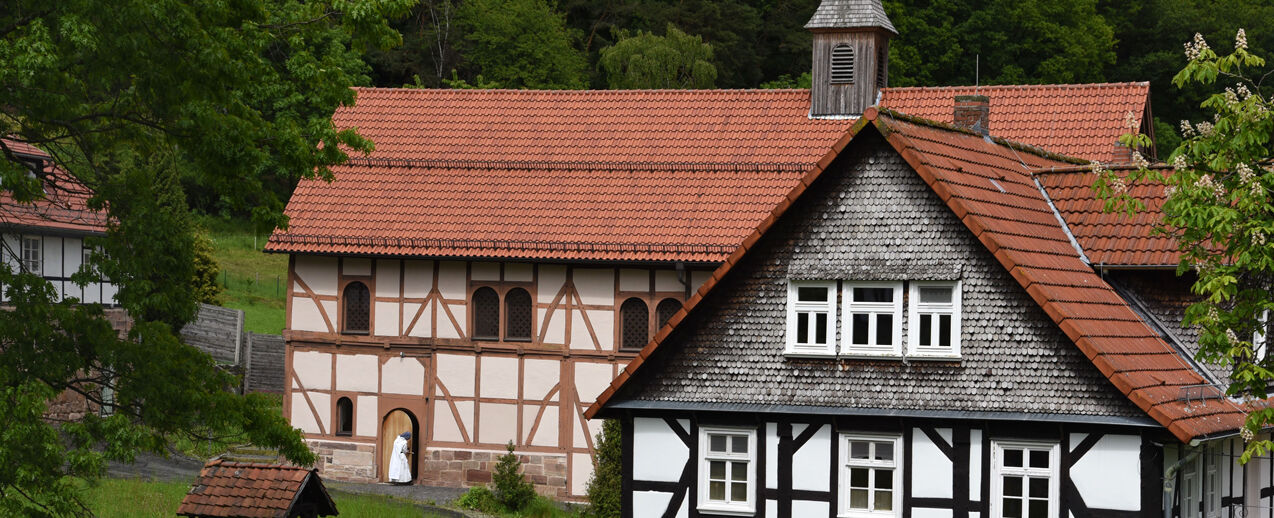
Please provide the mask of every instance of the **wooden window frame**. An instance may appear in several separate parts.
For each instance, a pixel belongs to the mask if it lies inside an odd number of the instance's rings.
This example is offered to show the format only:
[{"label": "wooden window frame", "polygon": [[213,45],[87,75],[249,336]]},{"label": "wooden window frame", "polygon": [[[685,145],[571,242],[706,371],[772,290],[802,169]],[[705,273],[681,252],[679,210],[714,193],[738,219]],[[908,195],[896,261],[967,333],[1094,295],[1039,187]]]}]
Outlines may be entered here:
[{"label": "wooden window frame", "polygon": [[[991,500],[990,504],[991,518],[1003,518],[1004,476],[1036,477],[1047,477],[1049,484],[1048,507],[1047,518],[1058,518],[1060,498],[1060,446],[1055,442],[1014,440],[992,440],[991,465]],[[1049,452],[1049,468],[1029,468],[1029,450],[1045,450]],[[1004,467],[1005,449],[1023,449],[1022,467]],[[1024,496],[1030,493],[1029,483],[1024,482],[1021,489]],[[1027,514],[1028,505],[1022,508],[1022,515]],[[1028,518],[1041,518],[1032,516]]]},{"label": "wooden window frame", "polygon": [[[904,290],[902,281],[885,282],[879,281],[843,281],[841,295],[842,318],[841,329],[842,344],[840,350],[841,356],[892,357],[900,357],[902,353],[902,330]],[[855,328],[853,317],[857,314],[869,314],[868,329],[868,340],[874,343],[877,333],[878,315],[887,314],[891,315],[892,323],[890,333],[892,344],[883,346],[872,343],[865,345],[856,345],[853,340]],[[892,291],[892,301],[888,303],[866,302],[857,302],[853,300],[855,288],[866,288],[870,289],[887,288]]]},{"label": "wooden window frame", "polygon": [[[648,298],[639,296],[629,296],[622,299],[616,307],[618,317],[619,341],[616,348],[619,350],[630,351],[634,351],[642,349],[650,340],[652,336],[651,330],[652,324],[652,313]],[[645,339],[639,346],[625,346],[625,332],[627,329],[626,323],[627,319],[624,308],[629,302],[634,300],[640,302],[645,310],[644,326],[645,328]]]},{"label": "wooden window frame", "polygon": [[[838,510],[837,516],[841,518],[883,518],[902,516],[903,473],[904,465],[902,458],[904,445],[901,436],[896,434],[843,433],[838,438],[841,443],[840,452]],[[870,480],[869,505],[875,492],[875,477],[878,469],[892,469],[892,510],[888,511],[850,509],[850,475],[853,468],[871,470]],[[888,462],[871,459],[851,459],[851,442],[868,442],[872,443],[893,442],[893,460]]]},{"label": "wooden window frame", "polygon": [[[909,286],[908,303],[907,355],[914,358],[951,359],[959,359],[961,355],[962,315],[962,281],[911,281]],[[951,315],[951,342],[949,346],[935,345],[920,345],[921,315]],[[946,287],[952,290],[951,303],[921,303],[920,298],[920,289],[929,287]],[[931,321],[931,335],[937,338],[940,328],[935,321]]]},{"label": "wooden window frame", "polygon": [[[702,513],[736,516],[750,516],[755,515],[758,497],[756,471],[758,462],[757,447],[757,433],[755,428],[719,426],[703,426],[699,428],[698,475],[699,496],[697,509]],[[710,473],[709,464],[713,461],[723,461],[731,463],[746,462],[747,486],[746,492],[747,500],[740,502],[729,502],[731,491],[728,483],[725,492],[727,500],[723,502],[709,500],[709,483]],[[748,443],[747,454],[717,453],[709,453],[710,435],[746,436]],[[727,466],[727,478],[732,470]]]},{"label": "wooden window frame", "polygon": [[[820,357],[835,356],[837,349],[837,311],[838,285],[837,281],[815,280],[789,280],[787,289],[786,334],[785,354],[789,356],[816,356]],[[819,343],[811,341],[807,343],[798,343],[798,319],[800,313],[817,314],[824,311],[827,315],[826,330],[827,343]],[[799,300],[799,288],[812,288],[825,288],[829,291],[825,302]],[[816,326],[811,323],[809,329],[810,335],[816,335]]]},{"label": "wooden window frame", "polygon": [[[368,281],[361,278],[351,278],[349,279],[343,279],[340,287],[338,308],[339,334],[345,335],[362,336],[370,336],[373,334],[374,322],[372,319],[374,302],[372,287],[368,285]],[[367,292],[367,330],[348,329],[347,324],[347,318],[348,302],[347,291],[351,285],[356,283],[361,284]]]}]

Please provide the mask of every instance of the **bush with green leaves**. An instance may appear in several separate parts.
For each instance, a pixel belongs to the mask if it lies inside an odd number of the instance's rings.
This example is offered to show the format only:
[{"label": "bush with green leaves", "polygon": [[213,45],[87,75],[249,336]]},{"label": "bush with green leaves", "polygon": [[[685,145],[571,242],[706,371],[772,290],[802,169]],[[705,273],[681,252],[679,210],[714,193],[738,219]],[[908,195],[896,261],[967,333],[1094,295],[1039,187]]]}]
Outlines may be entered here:
[{"label": "bush with green leaves", "polygon": [[474,510],[490,514],[499,514],[505,511],[502,504],[498,501],[490,489],[485,486],[476,486],[471,488],[455,502],[458,507]]},{"label": "bush with green leaves", "polygon": [[496,499],[511,511],[519,511],[536,497],[533,485],[527,480],[522,472],[521,462],[514,452],[514,446],[511,441],[506,445],[507,453],[499,457],[493,477]]},{"label": "bush with green leaves", "polygon": [[589,515],[598,518],[618,518],[621,514],[622,478],[622,429],[619,420],[610,419],[605,421],[596,439],[596,464],[594,472],[587,486],[587,496],[590,503]]}]

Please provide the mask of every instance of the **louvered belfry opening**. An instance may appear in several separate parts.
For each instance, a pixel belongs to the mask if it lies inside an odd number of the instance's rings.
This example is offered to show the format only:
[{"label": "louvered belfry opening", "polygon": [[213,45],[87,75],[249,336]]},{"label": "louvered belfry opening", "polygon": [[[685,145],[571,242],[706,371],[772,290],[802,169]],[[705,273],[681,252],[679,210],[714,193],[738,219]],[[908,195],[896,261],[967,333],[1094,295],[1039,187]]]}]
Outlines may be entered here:
[{"label": "louvered belfry opening", "polygon": [[832,50],[830,67],[831,83],[836,84],[849,84],[854,82],[855,60],[855,55],[853,47],[845,44],[835,46]]},{"label": "louvered belfry opening", "polygon": [[370,299],[368,287],[361,282],[351,282],[345,288],[343,292],[344,315],[343,324],[343,333],[364,334],[369,333],[370,321]]},{"label": "louvered belfry opening", "polygon": [[489,287],[482,287],[474,292],[472,300],[473,308],[473,330],[472,334],[474,339],[489,340],[499,340],[499,297],[495,290]]},{"label": "louvered belfry opening", "polygon": [[649,309],[644,301],[636,297],[625,300],[621,307],[621,347],[628,349],[642,348],[649,339]]},{"label": "louvered belfry opening", "polygon": [[514,288],[505,294],[505,313],[506,317],[505,340],[510,341],[530,341],[532,336],[532,307],[531,298],[527,290],[520,288]]},{"label": "louvered belfry opening", "polygon": [[657,323],[657,328],[662,328],[668,321],[682,306],[681,302],[672,298],[664,298],[658,305],[656,309]]}]

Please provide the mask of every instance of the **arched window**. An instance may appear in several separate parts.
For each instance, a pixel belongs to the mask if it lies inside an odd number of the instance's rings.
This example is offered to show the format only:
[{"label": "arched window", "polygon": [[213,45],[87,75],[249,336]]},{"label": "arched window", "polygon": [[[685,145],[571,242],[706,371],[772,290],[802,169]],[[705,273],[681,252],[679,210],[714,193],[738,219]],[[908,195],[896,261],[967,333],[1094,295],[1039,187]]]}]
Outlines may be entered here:
[{"label": "arched window", "polygon": [[360,334],[365,334],[369,333],[370,315],[370,299],[368,287],[361,282],[351,282],[345,288],[343,294],[344,313],[343,326],[343,333]]},{"label": "arched window", "polygon": [[834,84],[849,84],[854,82],[855,60],[854,48],[846,44],[839,44],[834,46],[831,52],[830,82]]},{"label": "arched window", "polygon": [[527,290],[520,288],[514,288],[507,292],[505,298],[505,312],[506,318],[505,339],[512,341],[531,341],[532,329],[532,307],[531,298]]},{"label": "arched window", "polygon": [[682,306],[681,302],[673,298],[666,298],[661,301],[656,308],[657,324],[657,329],[663,327],[668,321]]},{"label": "arched window", "polygon": [[645,302],[638,298],[634,297],[625,300],[621,306],[621,348],[642,348],[649,339],[649,311]]},{"label": "arched window", "polygon": [[472,338],[486,340],[499,340],[499,298],[495,290],[489,287],[482,287],[475,291],[472,298],[473,326]]},{"label": "arched window", "polygon": [[336,404],[336,414],[337,412],[335,435],[352,435],[353,421],[353,406],[351,400],[347,397],[340,397]]}]

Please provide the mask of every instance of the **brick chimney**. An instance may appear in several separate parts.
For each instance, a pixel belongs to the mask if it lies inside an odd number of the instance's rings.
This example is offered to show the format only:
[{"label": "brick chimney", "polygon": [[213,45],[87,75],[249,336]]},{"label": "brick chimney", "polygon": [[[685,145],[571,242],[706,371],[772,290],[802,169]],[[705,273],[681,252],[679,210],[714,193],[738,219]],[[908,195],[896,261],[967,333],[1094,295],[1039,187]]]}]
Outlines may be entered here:
[{"label": "brick chimney", "polygon": [[980,134],[985,135],[989,134],[989,97],[981,95],[959,95],[954,98],[954,126],[970,129]]}]

